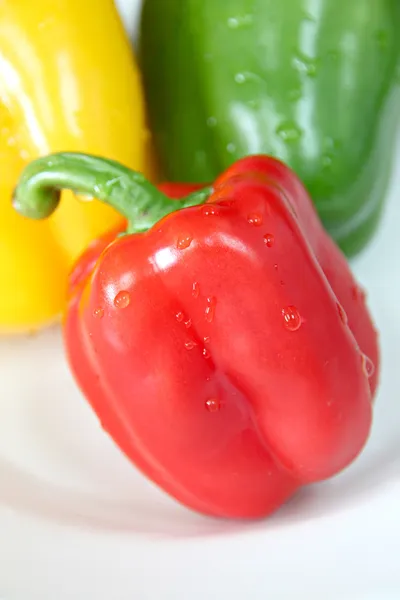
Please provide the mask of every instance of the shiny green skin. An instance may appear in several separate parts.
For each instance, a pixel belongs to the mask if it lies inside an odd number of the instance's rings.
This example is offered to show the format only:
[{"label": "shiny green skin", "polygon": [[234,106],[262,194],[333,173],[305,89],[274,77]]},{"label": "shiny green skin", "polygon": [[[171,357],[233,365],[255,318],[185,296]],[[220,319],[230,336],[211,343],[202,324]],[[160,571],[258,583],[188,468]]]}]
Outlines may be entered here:
[{"label": "shiny green skin", "polygon": [[151,125],[163,173],[169,180],[208,182],[238,158],[248,154],[265,153],[280,158],[295,170],[308,188],[326,228],[349,256],[358,252],[370,238],[377,225],[389,180],[393,158],[397,118],[400,113],[399,58],[400,34],[400,0],[144,0],[139,41],[140,57]]}]

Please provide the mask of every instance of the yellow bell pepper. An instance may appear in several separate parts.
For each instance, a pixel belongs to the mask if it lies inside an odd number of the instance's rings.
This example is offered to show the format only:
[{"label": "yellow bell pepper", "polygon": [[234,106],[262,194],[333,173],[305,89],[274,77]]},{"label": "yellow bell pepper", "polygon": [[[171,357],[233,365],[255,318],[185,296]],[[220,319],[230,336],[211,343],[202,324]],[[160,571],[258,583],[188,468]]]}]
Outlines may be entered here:
[{"label": "yellow bell pepper", "polygon": [[103,155],[118,160],[132,168],[146,172],[146,148],[148,144],[140,77],[126,33],[112,0],[0,0],[0,324],[0,333],[33,330],[55,320],[62,311],[65,300],[67,274],[74,260],[93,238],[118,225],[120,218],[113,210],[96,201],[88,202],[73,197],[63,198],[61,209],[45,222],[26,221],[13,210],[11,202],[12,191],[25,164],[38,156],[57,151],[79,151]]}]

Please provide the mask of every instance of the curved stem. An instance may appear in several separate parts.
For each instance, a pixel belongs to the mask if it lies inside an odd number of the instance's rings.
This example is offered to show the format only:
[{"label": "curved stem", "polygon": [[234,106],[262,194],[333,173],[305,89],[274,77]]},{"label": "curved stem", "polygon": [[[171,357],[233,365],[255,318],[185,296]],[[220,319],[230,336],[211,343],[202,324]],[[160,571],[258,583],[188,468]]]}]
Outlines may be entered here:
[{"label": "curved stem", "polygon": [[211,193],[211,188],[206,188],[190,195],[178,202],[170,199],[161,192],[140,173],[132,170],[115,161],[91,155],[76,153],[55,153],[31,162],[24,170],[14,191],[13,206],[23,216],[34,219],[43,219],[48,217],[57,209],[62,189],[68,189],[79,195],[91,196],[107,203],[123,215],[128,221],[127,233],[144,232],[166,215],[179,209],[203,203]]}]

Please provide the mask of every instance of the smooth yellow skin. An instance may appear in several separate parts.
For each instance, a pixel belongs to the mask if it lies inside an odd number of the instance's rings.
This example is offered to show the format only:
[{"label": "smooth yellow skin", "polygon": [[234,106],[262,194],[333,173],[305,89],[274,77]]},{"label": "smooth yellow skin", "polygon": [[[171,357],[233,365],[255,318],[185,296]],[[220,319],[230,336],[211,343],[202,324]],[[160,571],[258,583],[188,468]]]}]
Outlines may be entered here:
[{"label": "smooth yellow skin", "polygon": [[97,201],[87,202],[64,193],[60,208],[45,222],[26,220],[15,212],[11,205],[12,191],[25,164],[38,156],[58,151],[79,151],[106,156],[117,160],[132,168],[148,173],[146,162],[146,148],[148,144],[140,77],[120,18],[112,0],[0,0],[0,333],[34,330],[56,319],[64,308],[68,273],[74,261],[90,241],[118,224],[122,220],[114,211]]}]

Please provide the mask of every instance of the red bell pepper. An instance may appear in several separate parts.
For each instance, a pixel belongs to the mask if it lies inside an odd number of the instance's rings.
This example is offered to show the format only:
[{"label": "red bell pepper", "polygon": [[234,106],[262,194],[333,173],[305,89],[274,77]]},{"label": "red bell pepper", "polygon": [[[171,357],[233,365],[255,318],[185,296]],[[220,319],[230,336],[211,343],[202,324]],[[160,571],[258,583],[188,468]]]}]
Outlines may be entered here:
[{"label": "red bell pepper", "polygon": [[[65,323],[66,349],[73,373],[103,426],[127,456],[156,483],[185,505],[204,513],[228,517],[257,517],[271,513],[301,486],[330,477],[350,464],[364,447],[370,430],[373,397],[377,383],[378,357],[377,337],[362,294],[341,252],[324,231],[304,187],[294,173],[281,162],[265,156],[245,157],[223,173],[211,188],[199,190],[176,203],[141,177],[116,163],[101,158],[66,153],[37,160],[27,167],[16,190],[14,205],[24,215],[39,219],[51,215],[58,202],[58,189],[65,188],[95,196],[119,209],[128,219],[128,234],[101,240],[87,251],[72,274],[69,307]],[[182,195],[179,187],[171,190],[174,196]]]}]

